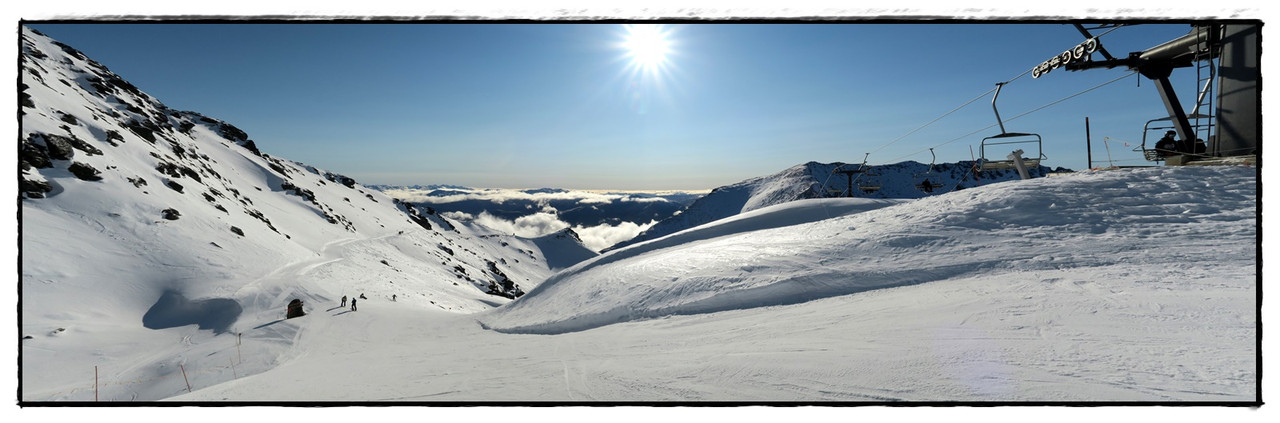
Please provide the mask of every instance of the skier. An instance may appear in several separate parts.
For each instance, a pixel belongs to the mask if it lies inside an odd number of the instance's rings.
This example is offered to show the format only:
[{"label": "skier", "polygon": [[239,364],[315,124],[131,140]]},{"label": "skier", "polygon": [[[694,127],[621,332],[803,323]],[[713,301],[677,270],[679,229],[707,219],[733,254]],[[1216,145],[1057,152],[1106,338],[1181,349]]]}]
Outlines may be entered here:
[{"label": "skier", "polygon": [[931,193],[933,190],[933,186],[931,182],[927,179],[925,179],[920,185],[921,189],[925,191],[927,193]]},{"label": "skier", "polygon": [[357,299],[353,298],[351,301],[351,311],[355,311],[357,310],[356,303]]},{"label": "skier", "polygon": [[345,307],[347,303],[347,296],[344,295],[341,299],[340,307]]},{"label": "skier", "polygon": [[[359,296],[360,299],[367,299],[363,293],[362,292]],[[354,300],[353,301],[354,303]]]},{"label": "skier", "polygon": [[396,300],[396,296],[394,293],[392,297],[393,301],[394,303]]}]

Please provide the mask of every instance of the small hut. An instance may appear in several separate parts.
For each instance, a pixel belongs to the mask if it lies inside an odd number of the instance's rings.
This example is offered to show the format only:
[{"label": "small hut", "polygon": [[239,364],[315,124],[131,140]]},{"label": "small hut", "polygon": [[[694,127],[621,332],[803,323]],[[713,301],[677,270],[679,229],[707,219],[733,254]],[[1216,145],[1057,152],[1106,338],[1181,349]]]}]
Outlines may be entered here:
[{"label": "small hut", "polygon": [[303,302],[299,299],[294,299],[288,304],[287,309],[286,318],[291,318],[303,316],[306,314],[303,310]]}]

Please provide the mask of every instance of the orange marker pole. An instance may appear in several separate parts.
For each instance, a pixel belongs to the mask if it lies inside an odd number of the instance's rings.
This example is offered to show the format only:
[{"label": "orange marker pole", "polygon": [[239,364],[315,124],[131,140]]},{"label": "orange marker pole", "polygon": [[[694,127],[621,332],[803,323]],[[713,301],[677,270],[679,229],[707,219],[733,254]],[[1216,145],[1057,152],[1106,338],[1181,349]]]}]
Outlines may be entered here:
[{"label": "orange marker pole", "polygon": [[188,378],[183,365],[180,365],[180,370],[181,368],[184,378],[184,382],[186,382],[187,388],[189,393],[191,393],[191,389]]}]

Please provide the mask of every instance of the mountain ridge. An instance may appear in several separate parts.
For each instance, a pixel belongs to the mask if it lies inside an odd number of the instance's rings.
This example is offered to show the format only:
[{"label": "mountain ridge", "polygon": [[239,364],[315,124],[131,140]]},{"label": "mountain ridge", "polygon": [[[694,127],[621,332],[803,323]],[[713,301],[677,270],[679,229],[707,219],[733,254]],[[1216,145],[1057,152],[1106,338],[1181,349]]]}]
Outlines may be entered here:
[{"label": "mountain ridge", "polygon": [[[73,48],[23,26],[20,39],[20,135],[18,145],[22,331],[28,338],[23,345],[62,353],[24,355],[23,369],[51,383],[65,382],[64,361],[93,362],[93,350],[68,350],[71,339],[87,340],[102,350],[106,338],[131,339],[135,344],[109,348],[123,356],[153,350],[157,361],[139,362],[129,377],[149,377],[185,355],[190,345],[173,345],[170,339],[188,339],[190,343],[214,342],[240,332],[266,342],[264,358],[284,354],[300,328],[283,323],[285,305],[296,298],[308,313],[331,311],[342,296],[371,295],[361,306],[389,300],[452,313],[470,313],[498,306],[510,300],[486,292],[493,283],[508,280],[529,290],[551,273],[546,256],[569,260],[531,240],[463,224],[364,187],[349,176],[263,153],[247,133],[231,124],[196,112],[174,110]],[[239,368],[243,375],[266,370],[272,360]],[[572,251],[574,239],[563,239],[554,246]],[[140,393],[140,398],[153,399],[170,394]],[[34,392],[45,385],[25,378]]]},{"label": "mountain ridge", "polygon": [[[926,165],[912,160],[893,164],[865,166],[866,172],[857,174],[852,180],[837,171],[863,169],[861,165],[837,162],[825,163],[811,161],[790,167],[772,175],[751,178],[737,183],[719,187],[695,201],[679,214],[663,220],[630,240],[613,245],[601,252],[613,251],[741,213],[801,199],[844,197],[892,199],[915,199],[978,186],[987,183],[1015,180],[1020,178],[1015,170],[993,170],[975,171],[975,162],[967,161]],[[1028,169],[1032,177],[1040,177],[1052,172],[1069,172],[1062,168],[1052,169],[1045,166],[1039,166]],[[932,186],[926,190],[920,186],[927,179]]]}]

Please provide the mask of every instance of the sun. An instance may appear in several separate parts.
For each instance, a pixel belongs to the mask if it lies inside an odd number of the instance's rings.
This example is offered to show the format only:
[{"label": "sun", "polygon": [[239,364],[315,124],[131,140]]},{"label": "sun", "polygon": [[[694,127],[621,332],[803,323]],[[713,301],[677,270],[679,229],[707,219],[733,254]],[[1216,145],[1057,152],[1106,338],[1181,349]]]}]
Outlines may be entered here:
[{"label": "sun", "polygon": [[661,25],[647,24],[625,25],[627,32],[623,46],[627,51],[633,65],[646,70],[654,70],[663,66],[667,62],[667,57],[670,52],[670,42]]}]

